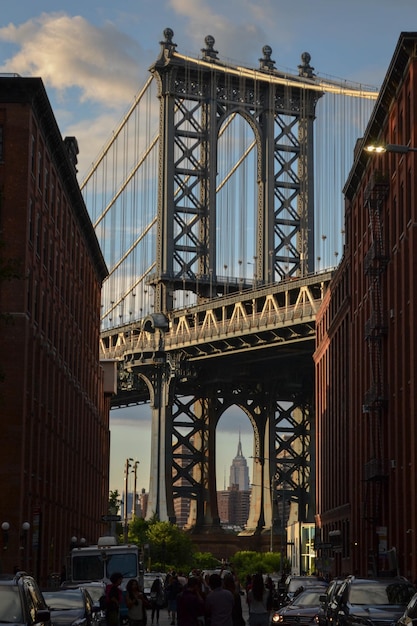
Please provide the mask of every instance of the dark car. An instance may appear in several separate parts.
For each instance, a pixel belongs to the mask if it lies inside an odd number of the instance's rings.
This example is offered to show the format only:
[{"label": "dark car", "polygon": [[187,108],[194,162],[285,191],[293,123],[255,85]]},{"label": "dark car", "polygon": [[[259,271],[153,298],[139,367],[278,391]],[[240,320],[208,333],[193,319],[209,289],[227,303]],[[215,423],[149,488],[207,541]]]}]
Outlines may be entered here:
[{"label": "dark car", "polygon": [[320,598],[323,594],[323,590],[322,586],[316,587],[311,586],[303,591],[297,593],[289,603],[277,611],[272,614],[271,622],[272,626],[316,626],[318,622],[318,615],[321,605]]},{"label": "dark car", "polygon": [[319,626],[332,626],[335,620],[335,606],[334,601],[339,589],[345,580],[345,578],[334,578],[329,583],[325,592],[320,598],[321,604],[320,610],[318,616],[318,620]]},{"label": "dark car", "polygon": [[19,572],[15,575],[4,575],[0,577],[0,624],[12,624],[26,626],[50,626],[50,613],[48,609],[44,598],[35,580],[30,576],[23,572]]},{"label": "dark car", "polygon": [[287,601],[289,601],[293,598],[295,594],[310,587],[322,587],[322,593],[324,593],[327,587],[327,583],[323,580],[315,576],[289,576],[286,581],[286,587]]},{"label": "dark car", "polygon": [[334,613],[334,620],[338,626],[356,626],[360,624],[364,626],[390,626],[398,621],[415,592],[413,585],[405,579],[401,578],[390,579],[386,578],[372,579],[363,579],[350,576],[341,584],[331,608]]},{"label": "dark car", "polygon": [[106,584],[102,581],[91,581],[82,583],[82,584],[69,581],[65,581],[61,586],[61,588],[67,588],[74,589],[82,587],[83,589],[87,590],[91,597],[94,606],[94,610],[97,614],[97,621],[99,621],[101,626],[106,626],[106,620],[105,611],[101,607],[101,599],[105,596]]},{"label": "dark car", "polygon": [[62,588],[51,591],[44,591],[44,598],[51,612],[51,616],[52,626],[72,626],[74,623],[77,626],[99,626],[99,613],[88,591],[82,587],[76,588]]},{"label": "dark car", "polygon": [[399,619],[396,626],[415,626],[417,623],[417,593],[415,593],[409,602],[403,614]]}]

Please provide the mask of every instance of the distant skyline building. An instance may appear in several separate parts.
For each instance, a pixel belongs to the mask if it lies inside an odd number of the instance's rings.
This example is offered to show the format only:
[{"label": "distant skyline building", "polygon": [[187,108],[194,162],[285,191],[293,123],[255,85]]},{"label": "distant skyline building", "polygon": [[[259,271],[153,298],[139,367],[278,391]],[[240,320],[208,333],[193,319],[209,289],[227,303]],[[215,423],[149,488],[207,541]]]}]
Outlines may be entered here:
[{"label": "distant skyline building", "polygon": [[233,460],[230,469],[228,488],[217,492],[218,508],[221,525],[245,527],[249,516],[250,499],[249,478],[249,473],[246,459],[243,454],[240,433],[239,436],[237,455]]},{"label": "distant skyline building", "polygon": [[237,455],[233,460],[230,468],[229,483],[230,488],[234,485],[238,485],[240,491],[249,491],[249,471],[246,459],[243,454],[240,433],[239,434],[239,438],[237,451]]}]

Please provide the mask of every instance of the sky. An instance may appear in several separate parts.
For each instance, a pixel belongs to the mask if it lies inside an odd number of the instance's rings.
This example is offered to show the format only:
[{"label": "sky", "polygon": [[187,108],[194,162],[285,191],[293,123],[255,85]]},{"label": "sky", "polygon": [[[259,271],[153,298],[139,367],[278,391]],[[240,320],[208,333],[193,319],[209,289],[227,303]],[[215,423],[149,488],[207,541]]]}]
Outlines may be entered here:
[{"label": "sky", "polygon": [[[63,136],[77,136],[80,151],[78,165],[80,182],[127,111],[149,75],[148,68],[158,57],[164,29],[172,28],[178,52],[195,57],[199,55],[207,34],[214,37],[219,60],[258,68],[263,46],[270,45],[276,69],[296,73],[302,52],[309,51],[314,72],[321,78],[338,78],[377,87],[382,84],[401,31],[417,31],[417,1],[413,0],[294,0],[116,0],[1,0],[3,10],[0,20],[0,73],[16,73],[22,76],[38,76],[42,78]],[[112,410],[110,422],[111,430],[110,489],[123,491],[125,460],[130,457],[138,461],[138,489],[148,489],[150,458],[150,407],[132,407],[128,409]],[[228,483],[229,468],[236,453],[240,433],[244,455],[248,458],[252,455],[253,437],[248,419],[236,410],[222,417],[218,428],[216,465],[218,488]]]}]

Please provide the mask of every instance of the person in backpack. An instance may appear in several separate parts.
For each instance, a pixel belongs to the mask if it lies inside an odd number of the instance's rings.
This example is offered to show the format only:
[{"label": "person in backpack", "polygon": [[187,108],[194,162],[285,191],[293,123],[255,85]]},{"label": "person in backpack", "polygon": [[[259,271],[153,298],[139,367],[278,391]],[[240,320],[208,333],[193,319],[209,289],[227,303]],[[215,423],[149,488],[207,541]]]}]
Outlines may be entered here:
[{"label": "person in backpack", "polygon": [[120,606],[122,602],[122,592],[120,588],[123,578],[122,574],[119,572],[114,572],[110,577],[110,584],[107,585],[106,590],[106,618],[107,626],[119,626],[120,622]]}]

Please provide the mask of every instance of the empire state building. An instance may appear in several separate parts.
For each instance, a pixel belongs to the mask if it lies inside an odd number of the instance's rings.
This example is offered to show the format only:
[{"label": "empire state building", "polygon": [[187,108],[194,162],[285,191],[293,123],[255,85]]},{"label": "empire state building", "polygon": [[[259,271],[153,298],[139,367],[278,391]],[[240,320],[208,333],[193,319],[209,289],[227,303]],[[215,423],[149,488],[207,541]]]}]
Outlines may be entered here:
[{"label": "empire state building", "polygon": [[239,435],[239,439],[237,453],[236,457],[233,460],[230,469],[229,489],[230,488],[237,484],[239,491],[249,491],[249,472],[246,459],[243,455],[240,434]]},{"label": "empire state building", "polygon": [[221,524],[224,526],[231,526],[242,529],[245,527],[249,514],[250,493],[249,482],[249,473],[246,459],[243,455],[241,442],[239,433],[239,438],[237,454],[233,460],[230,469],[230,476],[228,488],[217,492],[218,507]]}]

